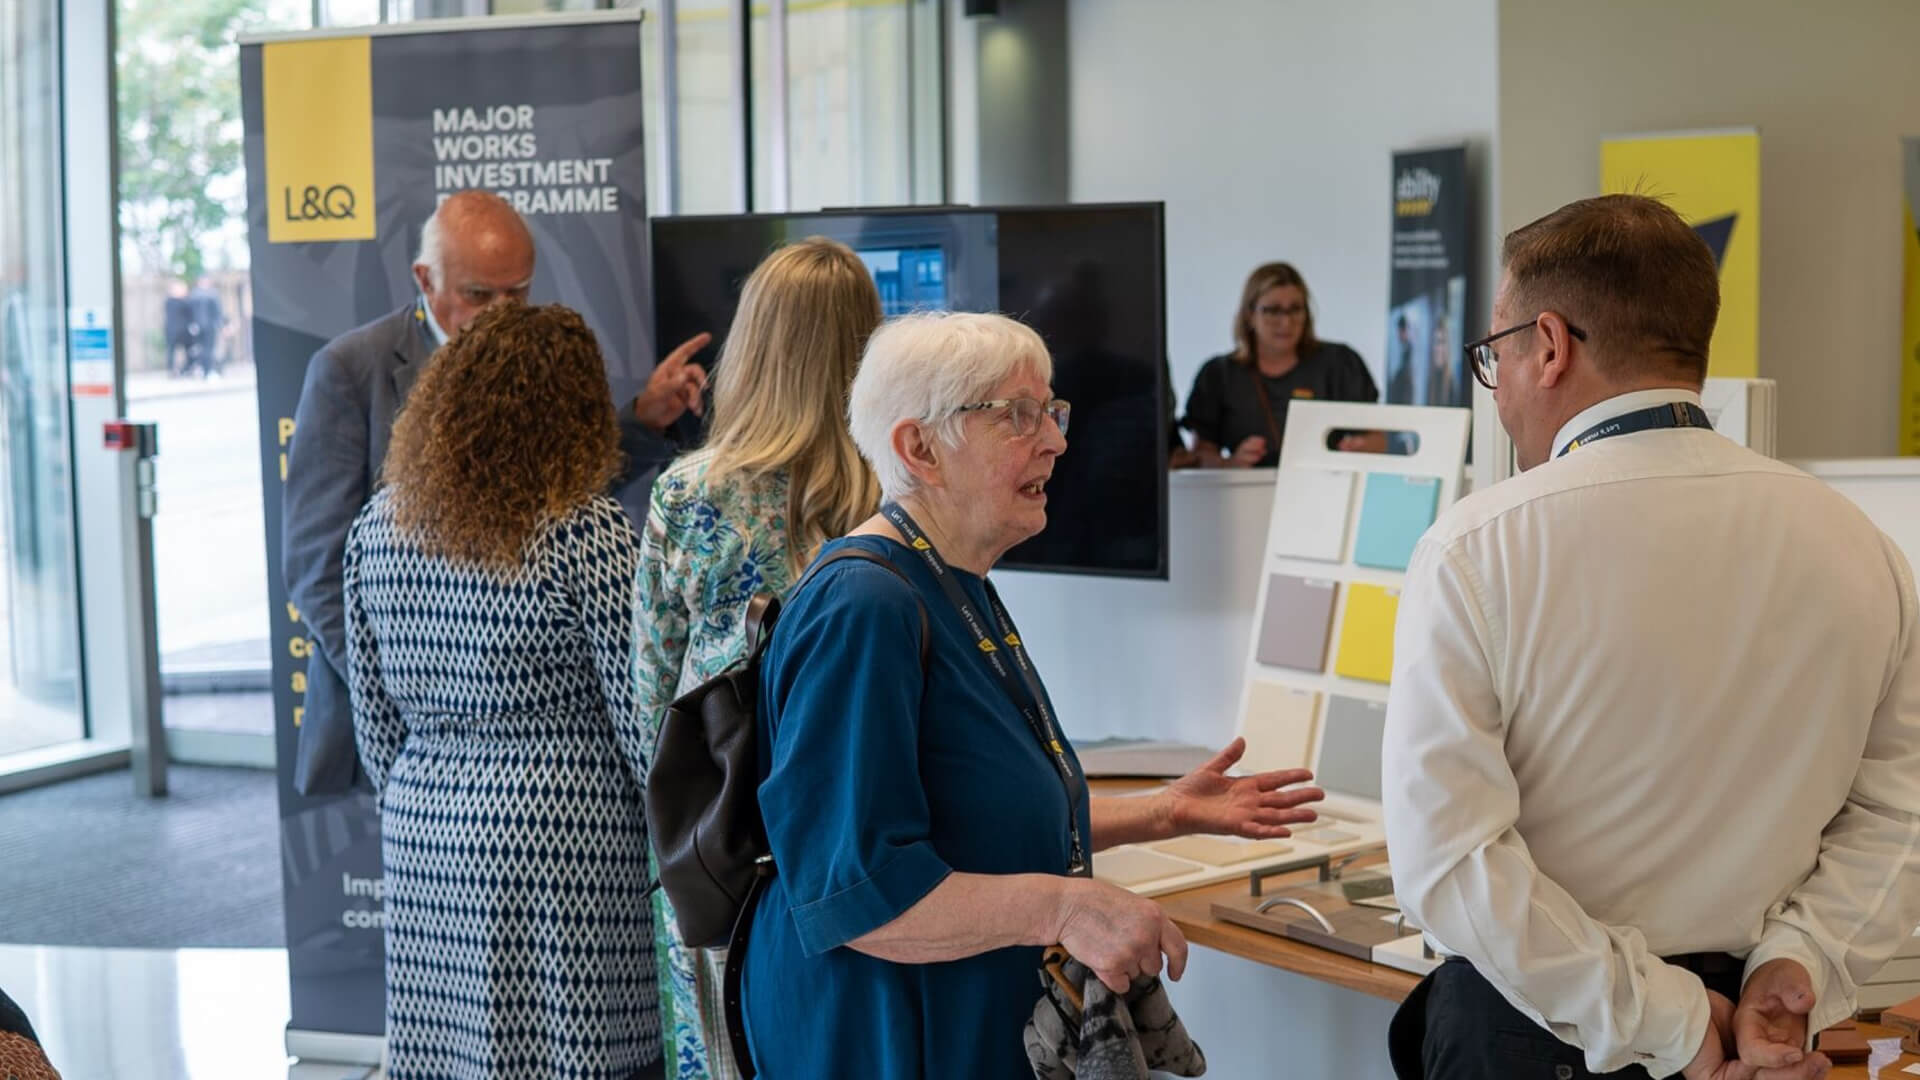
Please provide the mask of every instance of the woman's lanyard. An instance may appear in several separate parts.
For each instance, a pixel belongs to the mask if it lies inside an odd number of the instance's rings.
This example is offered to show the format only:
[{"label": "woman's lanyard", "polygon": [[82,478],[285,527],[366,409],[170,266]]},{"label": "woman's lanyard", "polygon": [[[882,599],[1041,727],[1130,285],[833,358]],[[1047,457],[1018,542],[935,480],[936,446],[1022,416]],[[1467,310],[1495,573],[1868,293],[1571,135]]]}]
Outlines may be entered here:
[{"label": "woman's lanyard", "polygon": [[1563,456],[1574,449],[1611,437],[1664,428],[1698,428],[1712,430],[1710,418],[1702,407],[1689,402],[1676,402],[1634,411],[1593,426],[1571,440],[1556,456]]},{"label": "woman's lanyard", "polygon": [[[888,501],[881,511],[923,559],[977,643],[978,650],[995,673],[1008,696],[1021,711],[1038,742],[1055,767],[1066,793],[1071,851],[1068,873],[1077,876],[1091,873],[1079,829],[1076,808],[1077,785],[1073,766],[1056,728],[1036,671],[1011,619],[992,584],[982,579],[1005,651],[1000,648],[977,611],[923,531],[899,503]],[[1011,652],[1018,677],[1004,658]]]}]

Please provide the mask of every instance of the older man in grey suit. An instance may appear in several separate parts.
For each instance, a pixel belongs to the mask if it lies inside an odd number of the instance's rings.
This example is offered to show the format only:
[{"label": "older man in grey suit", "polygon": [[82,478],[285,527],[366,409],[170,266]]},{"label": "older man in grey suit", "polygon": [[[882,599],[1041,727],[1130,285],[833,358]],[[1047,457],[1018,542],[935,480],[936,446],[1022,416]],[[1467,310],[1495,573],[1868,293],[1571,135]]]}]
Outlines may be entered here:
[{"label": "older man in grey suit", "polygon": [[[289,596],[312,635],[304,715],[293,774],[295,787],[306,795],[349,790],[359,774],[347,685],[341,561],[349,528],[378,483],[396,415],[432,352],[491,304],[525,301],[534,275],[535,252],[531,231],[507,202],[487,192],[464,191],[445,200],[423,228],[420,255],[413,268],[420,295],[413,303],[330,342],[311,359],[296,412],[283,495],[283,568]],[[689,359],[711,338],[704,333],[681,345],[655,368],[644,390],[621,415],[621,442],[631,476],[669,461],[677,449],[666,432],[686,411],[700,412],[706,373]]]}]

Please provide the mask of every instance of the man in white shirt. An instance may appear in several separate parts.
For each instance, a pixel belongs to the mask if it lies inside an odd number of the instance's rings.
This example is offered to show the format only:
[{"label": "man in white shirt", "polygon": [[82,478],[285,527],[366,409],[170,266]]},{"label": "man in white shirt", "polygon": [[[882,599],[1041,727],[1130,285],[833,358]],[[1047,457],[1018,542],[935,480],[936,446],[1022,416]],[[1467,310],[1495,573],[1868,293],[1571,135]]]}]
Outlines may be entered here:
[{"label": "man in white shirt", "polygon": [[1851,1013],[1856,990],[1920,921],[1920,655],[1914,580],[1906,559],[1853,504],[1817,480],[1713,434],[1698,403],[1719,297],[1711,252],[1674,212],[1652,199],[1615,195],[1573,203],[1507,237],[1491,336],[1469,347],[1476,374],[1492,391],[1524,473],[1456,504],[1423,537],[1409,567],[1400,611],[1383,757],[1386,824],[1399,902],[1451,959],[1420,986],[1393,1023],[1392,1054],[1401,1077],[1684,1076],[1734,1080],[1821,1076],[1829,1066],[1808,1037]]}]

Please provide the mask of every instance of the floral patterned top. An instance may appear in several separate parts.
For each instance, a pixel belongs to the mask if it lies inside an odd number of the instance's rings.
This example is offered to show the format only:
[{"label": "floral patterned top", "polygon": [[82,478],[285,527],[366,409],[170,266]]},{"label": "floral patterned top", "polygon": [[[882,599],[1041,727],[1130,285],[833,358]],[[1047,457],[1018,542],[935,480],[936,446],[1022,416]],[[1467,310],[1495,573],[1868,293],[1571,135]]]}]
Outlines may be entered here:
[{"label": "floral patterned top", "polygon": [[[753,478],[734,476],[716,489],[705,482],[712,455],[704,450],[679,460],[656,480],[642,537],[636,582],[633,681],[646,761],[651,760],[667,705],[681,694],[718,674],[744,656],[744,620],[751,598],[763,591],[785,596],[794,582],[788,564],[787,514],[788,478],[784,471]],[[656,892],[655,931],[660,970],[662,1019],[668,1080],[730,1080],[738,1075],[729,1055],[720,1000],[719,960],[683,945],[665,892]]]}]

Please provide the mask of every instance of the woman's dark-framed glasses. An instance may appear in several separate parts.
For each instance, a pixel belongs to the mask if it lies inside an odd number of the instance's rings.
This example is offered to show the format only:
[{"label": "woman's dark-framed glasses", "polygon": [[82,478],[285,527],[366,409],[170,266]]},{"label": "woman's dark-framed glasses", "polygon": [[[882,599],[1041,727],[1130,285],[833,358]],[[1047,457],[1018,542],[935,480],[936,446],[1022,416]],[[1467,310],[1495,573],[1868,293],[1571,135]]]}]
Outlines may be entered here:
[{"label": "woman's dark-framed glasses", "polygon": [[[1508,336],[1536,327],[1541,316],[1536,315],[1533,319],[1468,343],[1463,348],[1475,379],[1490,391],[1497,387],[1497,357],[1491,347],[1492,343]],[[1587,338],[1586,332],[1568,322],[1568,331],[1575,339],[1584,342]]]},{"label": "woman's dark-framed glasses", "polygon": [[1055,398],[1043,403],[1030,397],[997,399],[964,404],[954,410],[959,413],[1006,408],[1015,434],[1022,437],[1033,435],[1039,430],[1042,415],[1050,416],[1063,436],[1067,432],[1071,406],[1067,401]]}]

